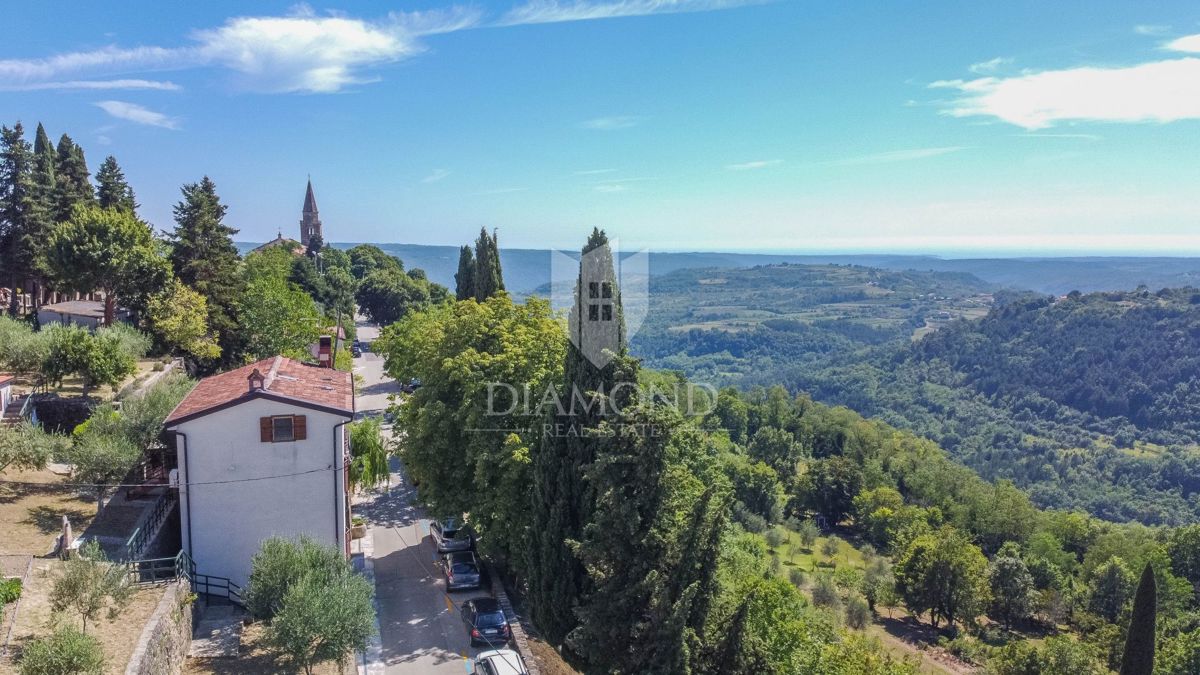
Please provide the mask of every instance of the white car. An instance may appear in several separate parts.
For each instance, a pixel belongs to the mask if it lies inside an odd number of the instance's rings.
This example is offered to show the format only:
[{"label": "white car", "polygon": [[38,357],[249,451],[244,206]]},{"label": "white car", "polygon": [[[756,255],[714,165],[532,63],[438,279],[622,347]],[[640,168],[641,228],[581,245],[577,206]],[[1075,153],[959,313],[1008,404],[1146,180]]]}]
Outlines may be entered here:
[{"label": "white car", "polygon": [[481,652],[474,660],[474,675],[529,675],[519,654],[512,650],[505,649]]}]

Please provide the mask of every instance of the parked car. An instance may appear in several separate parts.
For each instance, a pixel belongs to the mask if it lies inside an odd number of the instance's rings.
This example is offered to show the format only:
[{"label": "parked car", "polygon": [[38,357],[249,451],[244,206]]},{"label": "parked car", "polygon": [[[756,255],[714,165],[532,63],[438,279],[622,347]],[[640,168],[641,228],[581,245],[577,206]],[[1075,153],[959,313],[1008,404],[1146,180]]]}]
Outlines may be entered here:
[{"label": "parked car", "polygon": [[430,525],[430,531],[436,544],[438,553],[470,550],[473,546],[474,541],[470,531],[464,528],[458,518],[445,518],[432,521]]},{"label": "parked car", "polygon": [[479,598],[463,602],[460,612],[470,638],[472,647],[478,644],[485,644],[491,647],[501,646],[507,643],[511,636],[510,628],[504,613],[496,600],[492,598]]},{"label": "parked car", "polygon": [[443,558],[443,568],[446,581],[447,591],[479,589],[481,585],[481,575],[478,562],[473,552],[469,551],[460,551],[446,554]]},{"label": "parked car", "polygon": [[519,654],[509,649],[483,651],[475,658],[473,675],[529,675]]}]

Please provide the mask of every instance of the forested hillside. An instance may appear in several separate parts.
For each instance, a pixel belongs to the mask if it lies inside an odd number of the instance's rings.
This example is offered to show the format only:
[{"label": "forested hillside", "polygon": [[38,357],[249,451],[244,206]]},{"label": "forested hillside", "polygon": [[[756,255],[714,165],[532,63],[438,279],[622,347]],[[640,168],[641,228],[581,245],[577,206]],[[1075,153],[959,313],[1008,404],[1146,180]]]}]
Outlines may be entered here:
[{"label": "forested hillside", "polygon": [[1200,456],[1196,452],[1199,400],[1200,295],[1193,288],[1150,292],[1075,294],[1056,300],[1033,296],[996,308],[984,320],[955,322],[917,342],[819,371],[781,364],[778,378],[794,389],[809,391],[818,399],[844,404],[929,436],[988,478],[1012,478],[1044,506],[1082,508],[1107,519],[1165,523],[1191,522],[1200,517]]}]

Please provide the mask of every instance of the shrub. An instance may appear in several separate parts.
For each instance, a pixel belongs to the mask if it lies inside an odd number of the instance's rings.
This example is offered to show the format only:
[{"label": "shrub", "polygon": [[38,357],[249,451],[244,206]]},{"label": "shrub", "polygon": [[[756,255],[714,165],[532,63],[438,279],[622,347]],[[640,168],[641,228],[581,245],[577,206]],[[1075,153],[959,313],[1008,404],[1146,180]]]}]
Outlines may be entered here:
[{"label": "shrub", "polygon": [[11,578],[0,581],[0,607],[7,604],[14,602],[20,597],[22,588],[21,579],[17,578]]},{"label": "shrub", "polygon": [[771,555],[769,565],[772,576],[778,576],[782,570],[782,564],[780,558],[776,555]]},{"label": "shrub", "polygon": [[837,588],[831,575],[825,574],[821,574],[817,576],[812,592],[813,601],[817,606],[834,607],[839,606],[840,602]]},{"label": "shrub", "polygon": [[773,549],[778,548],[784,541],[784,535],[776,528],[772,528],[766,532],[765,536],[768,546]]},{"label": "shrub", "polygon": [[807,576],[805,572],[798,568],[792,568],[789,573],[789,579],[791,583],[799,588],[804,586],[807,580]]},{"label": "shrub", "polygon": [[863,629],[870,622],[871,612],[865,599],[859,593],[852,593],[846,604],[845,611],[846,622],[849,627],[856,629]]},{"label": "shrub", "polygon": [[812,547],[819,535],[819,529],[814,522],[810,520],[805,520],[800,526],[798,530],[802,542],[805,547]]},{"label": "shrub", "polygon": [[69,625],[63,623],[51,635],[32,641],[25,645],[19,664],[20,675],[73,675],[77,674],[98,675],[103,672],[104,660],[100,644],[96,639]]},{"label": "shrub", "polygon": [[97,542],[93,540],[88,542],[77,554],[68,559],[64,565],[62,575],[55,580],[51,589],[50,602],[52,609],[57,612],[72,610],[81,618],[83,632],[86,633],[88,622],[97,620],[102,611],[106,610],[109,621],[116,619],[132,597],[134,590],[125,567],[109,562]]},{"label": "shrub", "polygon": [[252,568],[246,593],[246,607],[256,619],[270,620],[282,609],[288,589],[303,578],[312,577],[327,583],[351,573],[350,566],[335,548],[322,546],[310,538],[302,536],[296,541],[275,537],[266,540],[252,560]]},{"label": "shrub", "polygon": [[839,545],[838,540],[832,537],[829,537],[822,542],[821,549],[822,554],[830,558],[834,557],[839,552]]},{"label": "shrub", "polygon": [[374,630],[375,614],[372,602],[372,587],[366,580],[354,574],[347,574],[330,581],[311,573],[289,587],[267,634],[268,641],[294,664],[311,675],[313,665],[328,661],[335,661],[341,664],[351,652],[364,650]]}]

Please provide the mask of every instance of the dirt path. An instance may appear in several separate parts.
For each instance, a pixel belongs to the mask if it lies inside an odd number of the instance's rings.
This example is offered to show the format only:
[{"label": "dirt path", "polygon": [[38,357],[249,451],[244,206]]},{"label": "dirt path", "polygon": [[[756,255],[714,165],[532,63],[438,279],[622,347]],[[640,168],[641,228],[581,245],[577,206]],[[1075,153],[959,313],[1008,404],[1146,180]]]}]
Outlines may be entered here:
[{"label": "dirt path", "polygon": [[892,653],[899,656],[917,656],[921,663],[921,672],[936,675],[975,675],[981,672],[980,668],[959,659],[944,649],[936,646],[936,632],[931,627],[916,623],[902,612],[896,612],[897,618],[888,617],[885,610],[868,629],[867,633],[878,638],[885,647]]}]

